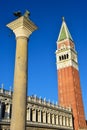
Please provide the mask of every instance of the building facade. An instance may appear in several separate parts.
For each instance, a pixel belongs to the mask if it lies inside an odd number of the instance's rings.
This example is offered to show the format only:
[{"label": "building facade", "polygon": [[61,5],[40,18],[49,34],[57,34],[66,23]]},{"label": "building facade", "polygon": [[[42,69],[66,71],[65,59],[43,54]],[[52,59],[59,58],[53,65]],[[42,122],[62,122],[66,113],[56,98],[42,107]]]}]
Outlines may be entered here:
[{"label": "building facade", "polygon": [[[35,96],[30,96],[28,97],[27,98],[26,118],[26,129],[29,130],[54,130],[52,129],[61,130],[73,130],[73,117],[71,108],[62,107],[57,104],[52,104],[51,102],[47,101],[44,99],[39,98]],[[10,130],[10,124],[12,108],[12,95],[13,95],[11,91],[7,91],[2,88],[0,90],[0,130]]]}]

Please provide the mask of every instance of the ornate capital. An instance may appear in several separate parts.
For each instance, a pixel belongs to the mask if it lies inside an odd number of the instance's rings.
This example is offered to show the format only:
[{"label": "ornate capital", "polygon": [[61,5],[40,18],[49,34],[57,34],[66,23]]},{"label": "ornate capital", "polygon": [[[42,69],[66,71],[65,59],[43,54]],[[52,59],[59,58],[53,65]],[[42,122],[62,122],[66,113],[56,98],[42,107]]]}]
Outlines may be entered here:
[{"label": "ornate capital", "polygon": [[19,36],[27,37],[28,38],[32,32],[36,30],[37,28],[37,27],[31,20],[26,18],[26,17],[23,16],[19,18],[8,24],[7,23],[7,27],[11,29],[12,31],[13,29],[14,34],[15,32],[16,37],[21,37]]}]

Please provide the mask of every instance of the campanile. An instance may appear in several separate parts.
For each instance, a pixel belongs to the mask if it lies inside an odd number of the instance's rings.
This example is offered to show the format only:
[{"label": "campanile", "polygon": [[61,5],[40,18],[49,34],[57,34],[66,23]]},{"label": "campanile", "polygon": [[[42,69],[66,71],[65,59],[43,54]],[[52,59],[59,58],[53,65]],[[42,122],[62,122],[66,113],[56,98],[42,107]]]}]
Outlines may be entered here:
[{"label": "campanile", "polygon": [[57,42],[56,59],[57,64],[58,80],[58,96],[59,104],[62,106],[67,107],[71,107],[73,112],[74,124],[74,126],[75,130],[84,129],[86,126],[86,124],[84,110],[82,98],[82,95],[80,83],[79,70],[78,66],[77,53],[75,49],[75,45],[71,35],[69,31],[65,21],[63,17],[63,19],[62,24],[58,38]]}]

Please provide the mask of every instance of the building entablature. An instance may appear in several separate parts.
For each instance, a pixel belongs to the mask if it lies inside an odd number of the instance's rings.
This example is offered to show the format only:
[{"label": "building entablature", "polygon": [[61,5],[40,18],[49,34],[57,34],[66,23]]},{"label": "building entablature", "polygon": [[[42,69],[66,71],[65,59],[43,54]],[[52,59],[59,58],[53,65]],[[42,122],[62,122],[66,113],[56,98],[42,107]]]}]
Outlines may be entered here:
[{"label": "building entablature", "polygon": [[52,103],[49,101],[47,101],[43,99],[39,98],[35,96],[31,97],[33,96],[29,96],[27,99],[27,106],[29,104],[28,108],[29,107],[30,107],[30,104],[33,104],[31,106],[33,106],[33,108],[36,107],[38,108],[39,107],[43,109],[44,111],[45,108],[49,110],[49,109],[53,110],[60,111],[67,113],[67,112],[72,114],[72,111],[70,107],[64,107],[60,106],[57,104]]}]

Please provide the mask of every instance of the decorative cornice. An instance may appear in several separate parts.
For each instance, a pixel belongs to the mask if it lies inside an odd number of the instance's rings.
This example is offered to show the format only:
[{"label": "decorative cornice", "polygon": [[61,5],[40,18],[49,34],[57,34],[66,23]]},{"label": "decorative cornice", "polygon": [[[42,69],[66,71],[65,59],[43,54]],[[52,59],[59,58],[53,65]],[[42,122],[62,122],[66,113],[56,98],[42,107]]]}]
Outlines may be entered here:
[{"label": "decorative cornice", "polygon": [[77,63],[71,60],[69,60],[66,62],[56,63],[57,67],[57,70],[62,69],[67,67],[71,67],[70,66],[75,68],[75,69],[79,70],[78,65]]}]

